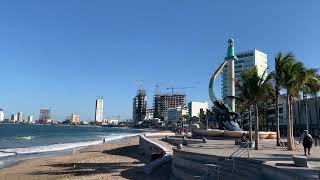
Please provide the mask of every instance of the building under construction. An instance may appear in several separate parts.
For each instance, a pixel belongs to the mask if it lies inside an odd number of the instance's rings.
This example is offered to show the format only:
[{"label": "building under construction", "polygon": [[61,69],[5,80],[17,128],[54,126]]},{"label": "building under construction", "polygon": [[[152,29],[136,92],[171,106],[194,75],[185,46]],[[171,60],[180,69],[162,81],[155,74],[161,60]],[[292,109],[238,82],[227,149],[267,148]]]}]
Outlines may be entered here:
[{"label": "building under construction", "polygon": [[180,106],[183,107],[185,106],[186,99],[186,95],[185,94],[181,94],[175,93],[177,94],[169,94],[171,95],[166,94],[160,95],[162,94],[156,94],[154,97],[154,105],[153,103],[154,115],[153,113],[154,118],[159,118],[162,120],[166,121],[168,110],[170,108],[175,108]]},{"label": "building under construction", "polygon": [[146,90],[141,87],[140,87],[137,92],[136,96],[133,99],[133,118],[134,122],[141,121],[145,119],[147,114],[147,96],[145,91]]},{"label": "building under construction", "polygon": [[51,110],[49,109],[40,109],[39,123],[44,123],[42,124],[49,123],[51,122]]}]

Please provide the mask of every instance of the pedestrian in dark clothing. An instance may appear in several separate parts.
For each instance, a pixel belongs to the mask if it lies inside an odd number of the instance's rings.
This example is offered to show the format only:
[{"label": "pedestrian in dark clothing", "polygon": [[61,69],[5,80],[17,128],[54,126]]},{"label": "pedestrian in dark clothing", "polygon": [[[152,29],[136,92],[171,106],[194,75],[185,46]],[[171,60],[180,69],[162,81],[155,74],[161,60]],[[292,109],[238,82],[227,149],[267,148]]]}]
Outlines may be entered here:
[{"label": "pedestrian in dark clothing", "polygon": [[243,133],[241,137],[241,142],[247,142],[246,135],[246,133]]},{"label": "pedestrian in dark clothing", "polygon": [[299,144],[302,140],[304,149],[304,154],[305,156],[308,150],[308,152],[309,156],[310,154],[310,148],[311,150],[313,140],[311,135],[308,132],[308,130],[305,130],[301,137],[300,136]]}]

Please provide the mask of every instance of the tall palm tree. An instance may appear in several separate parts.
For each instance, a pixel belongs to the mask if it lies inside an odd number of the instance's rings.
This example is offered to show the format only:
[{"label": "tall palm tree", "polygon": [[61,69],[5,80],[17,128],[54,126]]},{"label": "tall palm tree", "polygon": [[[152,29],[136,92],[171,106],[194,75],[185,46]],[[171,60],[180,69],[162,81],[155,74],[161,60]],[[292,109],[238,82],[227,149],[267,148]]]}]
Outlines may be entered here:
[{"label": "tall palm tree", "polygon": [[299,96],[299,93],[302,88],[303,84],[305,81],[305,68],[302,62],[298,61],[289,61],[284,65],[283,74],[283,78],[282,78],[280,83],[284,89],[285,88],[287,91],[286,101],[287,107],[287,144],[288,142],[287,149],[290,150],[294,150],[293,133],[293,113],[292,108],[293,98]]},{"label": "tall palm tree", "polygon": [[[318,128],[320,129],[320,124],[319,115],[320,117],[317,101],[318,97],[317,95],[320,90],[320,77],[318,73],[311,69],[309,72],[309,77],[306,82],[305,85],[305,87],[306,93],[312,95],[314,98],[315,107],[316,111],[316,120]],[[311,77],[310,75],[311,73]]]},{"label": "tall palm tree", "polygon": [[258,136],[259,128],[259,117],[258,104],[259,104],[267,99],[272,88],[270,82],[271,76],[267,76],[267,72],[266,69],[260,77],[258,72],[257,67],[255,67],[248,71],[243,71],[241,74],[241,78],[239,82],[236,81],[237,88],[238,87],[239,87],[241,94],[242,97],[245,97],[245,100],[248,104],[249,109],[252,105],[255,111],[255,149],[258,150],[259,148],[259,134]]},{"label": "tall palm tree", "polygon": [[[307,128],[305,128],[309,130],[309,125],[308,127],[309,122],[307,110],[307,95],[309,94],[313,94],[318,92],[319,82],[317,72],[319,70],[312,68],[309,69],[305,69],[305,71],[303,79],[303,83],[301,89],[303,93],[305,100],[304,98],[305,104],[305,113]],[[317,106],[317,104],[314,105]],[[316,108],[317,110],[317,107]]]},{"label": "tall palm tree", "polygon": [[279,146],[280,146],[280,137],[279,118],[279,100],[280,92],[282,85],[281,83],[285,81],[283,81],[284,76],[283,72],[286,64],[292,61],[293,61],[293,54],[291,53],[283,54],[280,52],[276,54],[275,61],[275,70],[271,73],[274,81],[275,95],[275,111],[276,129],[277,136],[276,145]]}]

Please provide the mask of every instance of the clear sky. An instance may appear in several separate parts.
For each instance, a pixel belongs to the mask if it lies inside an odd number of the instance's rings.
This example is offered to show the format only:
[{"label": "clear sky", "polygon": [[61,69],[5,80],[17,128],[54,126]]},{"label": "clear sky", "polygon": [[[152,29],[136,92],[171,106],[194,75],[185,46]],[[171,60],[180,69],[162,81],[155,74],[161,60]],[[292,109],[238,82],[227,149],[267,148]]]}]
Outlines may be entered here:
[{"label": "clear sky", "polygon": [[[152,96],[155,90],[155,85],[159,84],[162,92],[170,92],[166,88],[172,86],[193,86],[197,88],[185,90],[188,100],[209,100],[207,92],[209,78],[222,61],[226,53],[226,42],[229,37],[235,38],[235,51],[251,50],[255,48],[268,54],[268,64],[272,70],[274,55],[279,51],[291,51],[309,67],[320,67],[319,51],[320,29],[320,0],[300,1],[282,0],[256,1],[223,0],[219,1],[207,0],[163,0],[159,1],[143,0],[37,0],[20,1],[10,0],[1,0],[0,5],[0,74],[1,78],[0,107],[4,109],[6,118],[12,113],[20,111],[26,114],[34,114],[38,119],[40,108],[51,107],[54,119],[63,119],[72,112],[79,112],[81,119],[94,119],[95,98],[102,95],[105,100],[105,115],[109,117],[119,115],[123,118],[131,118],[132,110],[132,100],[140,83],[148,90],[148,106],[152,107]],[[220,95],[220,82],[215,91]]]}]

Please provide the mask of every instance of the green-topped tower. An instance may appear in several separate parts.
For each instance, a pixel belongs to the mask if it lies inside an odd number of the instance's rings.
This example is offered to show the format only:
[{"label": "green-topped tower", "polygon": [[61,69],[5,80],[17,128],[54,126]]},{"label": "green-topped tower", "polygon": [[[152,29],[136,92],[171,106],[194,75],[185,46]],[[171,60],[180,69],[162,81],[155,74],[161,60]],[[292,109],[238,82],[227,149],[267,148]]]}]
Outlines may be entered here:
[{"label": "green-topped tower", "polygon": [[[237,59],[234,49],[234,41],[231,37],[228,41],[227,56],[225,57],[225,61],[227,61],[227,88],[228,86],[227,92],[227,96],[232,97],[236,96],[235,95],[235,84],[234,79],[235,81],[234,65],[234,61],[238,60]],[[225,101],[234,113],[235,109],[235,99],[233,98],[229,98],[225,100]]]}]

